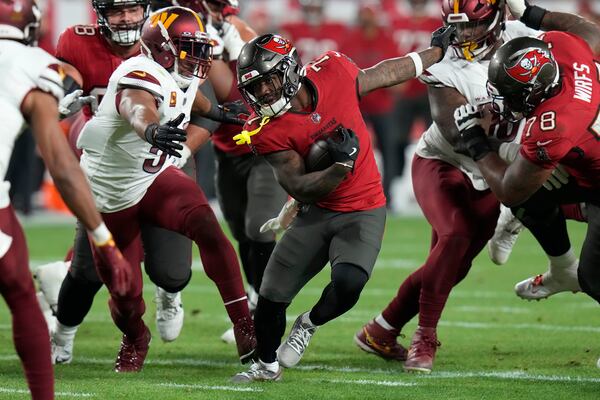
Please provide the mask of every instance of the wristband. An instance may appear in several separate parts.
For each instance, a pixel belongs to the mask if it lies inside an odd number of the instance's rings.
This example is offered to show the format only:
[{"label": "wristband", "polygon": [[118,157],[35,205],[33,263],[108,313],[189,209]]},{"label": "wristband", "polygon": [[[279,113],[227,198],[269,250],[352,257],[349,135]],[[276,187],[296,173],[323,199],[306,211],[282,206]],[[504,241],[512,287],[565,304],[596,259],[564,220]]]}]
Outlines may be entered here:
[{"label": "wristband", "polygon": [[99,226],[89,233],[92,237],[93,241],[96,246],[101,246],[106,244],[113,238],[110,232],[107,228],[103,221]]},{"label": "wristband", "polygon": [[523,22],[527,26],[531,28],[536,30],[540,30],[543,18],[547,11],[547,10],[538,6],[534,6],[528,5],[525,10],[525,11],[519,21]]},{"label": "wristband", "polygon": [[423,65],[420,55],[415,52],[411,52],[406,55],[412,59],[415,68],[416,74],[415,72],[415,77],[419,77],[423,72]]}]

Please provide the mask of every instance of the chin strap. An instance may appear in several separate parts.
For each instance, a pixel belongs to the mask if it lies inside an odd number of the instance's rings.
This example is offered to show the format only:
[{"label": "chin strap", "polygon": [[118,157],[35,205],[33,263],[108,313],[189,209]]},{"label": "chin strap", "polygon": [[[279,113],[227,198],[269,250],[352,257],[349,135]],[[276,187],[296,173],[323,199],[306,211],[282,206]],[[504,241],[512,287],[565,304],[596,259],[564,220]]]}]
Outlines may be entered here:
[{"label": "chin strap", "polygon": [[256,129],[250,131],[244,130],[240,133],[232,137],[234,141],[235,140],[237,145],[251,144],[251,136],[258,134],[261,130],[263,126],[264,126],[270,122],[270,117],[266,116],[262,118],[262,119],[259,125]]}]

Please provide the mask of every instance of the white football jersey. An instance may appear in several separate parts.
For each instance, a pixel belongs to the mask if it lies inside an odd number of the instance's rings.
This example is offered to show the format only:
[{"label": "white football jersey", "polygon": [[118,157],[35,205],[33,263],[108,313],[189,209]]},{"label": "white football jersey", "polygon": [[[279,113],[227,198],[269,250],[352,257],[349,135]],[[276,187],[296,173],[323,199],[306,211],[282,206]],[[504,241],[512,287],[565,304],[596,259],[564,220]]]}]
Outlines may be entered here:
[{"label": "white football jersey", "polygon": [[117,93],[119,88],[138,88],[148,91],[155,96],[161,125],[184,113],[185,117],[180,127],[186,126],[189,120],[191,109],[198,87],[199,79],[195,78],[185,92],[181,90],[168,71],[155,62],[142,55],[126,60],[112,73],[107,89],[96,114],[84,127],[77,142],[77,147],[83,150],[81,165],[89,180],[98,209],[102,212],[115,212],[133,206],[140,201],[156,177],[173,163],[173,159],[138,136],[129,123],[117,112]]},{"label": "white football jersey", "polygon": [[0,200],[0,208],[8,207],[8,191],[11,185],[4,180],[13,149],[15,140],[21,132],[25,124],[25,120],[21,112],[21,105],[27,94],[34,89],[38,89],[50,93],[60,101],[64,95],[61,77],[56,68],[59,62],[49,54],[40,48],[27,46],[12,40],[0,40],[0,115],[2,115],[2,135],[0,135]]},{"label": "white football jersey", "polygon": [[[429,67],[426,74],[421,75],[420,80],[429,85],[437,87],[449,87],[454,88],[462,94],[470,104],[477,105],[488,103],[491,99],[487,92],[486,85],[488,78],[488,72],[489,60],[472,62],[456,57],[452,51],[448,51],[442,61]],[[452,145],[445,139],[436,123],[433,122],[420,139],[417,145],[416,153],[423,158],[442,160],[457,167],[470,178],[475,189],[485,191],[488,187],[476,164],[471,158],[454,152]],[[523,36],[538,37],[542,32],[530,29],[520,22],[516,21],[507,21],[505,30],[502,37],[504,41]]]}]

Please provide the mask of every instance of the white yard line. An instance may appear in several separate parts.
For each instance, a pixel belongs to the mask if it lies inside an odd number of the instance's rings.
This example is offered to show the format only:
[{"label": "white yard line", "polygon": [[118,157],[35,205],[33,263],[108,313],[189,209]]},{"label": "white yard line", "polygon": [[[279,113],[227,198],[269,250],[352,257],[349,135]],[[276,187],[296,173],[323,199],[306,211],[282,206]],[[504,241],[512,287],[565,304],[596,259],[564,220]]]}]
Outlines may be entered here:
[{"label": "white yard line", "polygon": [[174,388],[194,389],[205,390],[225,391],[242,392],[263,392],[263,389],[257,388],[246,387],[222,386],[209,385],[189,384],[166,383],[154,384],[154,386]]},{"label": "white yard line", "polygon": [[331,380],[327,379],[311,379],[311,381],[319,382],[332,383],[352,384],[363,385],[383,386],[394,387],[410,387],[418,385],[414,382],[387,381],[389,380],[380,381],[378,380],[366,380],[362,379],[358,380],[340,379],[335,379]]},{"label": "white yard line", "polygon": [[[92,393],[74,392],[55,392],[55,396],[60,397],[72,397],[79,398],[84,397],[88,398],[91,397],[95,397],[96,395]],[[0,393],[21,394],[30,394],[29,390],[20,389],[16,389],[0,387]]]}]

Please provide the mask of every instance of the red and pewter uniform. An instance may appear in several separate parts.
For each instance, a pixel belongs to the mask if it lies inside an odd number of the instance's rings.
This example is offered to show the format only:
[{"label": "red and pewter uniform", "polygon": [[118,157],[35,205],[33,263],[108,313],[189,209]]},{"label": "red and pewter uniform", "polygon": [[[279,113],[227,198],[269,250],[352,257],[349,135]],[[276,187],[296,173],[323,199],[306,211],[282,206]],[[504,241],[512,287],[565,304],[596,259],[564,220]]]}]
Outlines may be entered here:
[{"label": "red and pewter uniform", "polygon": [[[353,130],[359,138],[360,152],[354,169],[336,189],[316,203],[317,206],[334,211],[347,212],[369,210],[385,206],[386,202],[382,187],[381,180],[375,161],[370,136],[360,112],[356,80],[360,69],[346,56],[331,50],[306,66],[308,84],[312,84],[316,91],[315,111],[307,113],[288,112],[264,125],[259,133],[252,137],[252,145],[260,155],[279,151],[294,150],[305,158],[312,144],[316,141],[322,139],[341,126]],[[252,115],[246,127],[247,130],[255,129],[259,119]]]},{"label": "red and pewter uniform", "polygon": [[340,50],[342,44],[345,40],[349,31],[344,24],[325,21],[323,23],[315,26],[304,22],[299,22],[284,24],[280,30],[285,33],[283,36],[290,40],[294,45],[303,62],[306,63],[311,60],[315,60],[320,55],[331,50]]},{"label": "red and pewter uniform", "polygon": [[[98,27],[94,25],[77,25],[68,28],[60,35],[57,46],[56,57],[72,65],[79,71],[83,78],[83,87],[84,95],[93,95],[97,97],[99,104],[106,91],[110,77],[113,72],[125,59],[113,53],[107,40],[101,33]],[[84,107],[83,112],[87,121],[93,116],[89,107]]]},{"label": "red and pewter uniform", "polygon": [[560,163],[581,187],[600,190],[600,60],[596,59],[588,44],[580,38],[569,33],[552,31],[544,34],[541,39],[548,43],[558,65],[561,79],[561,88],[558,94],[541,103],[527,119],[522,138],[521,155],[531,162],[545,169],[553,169]]}]

